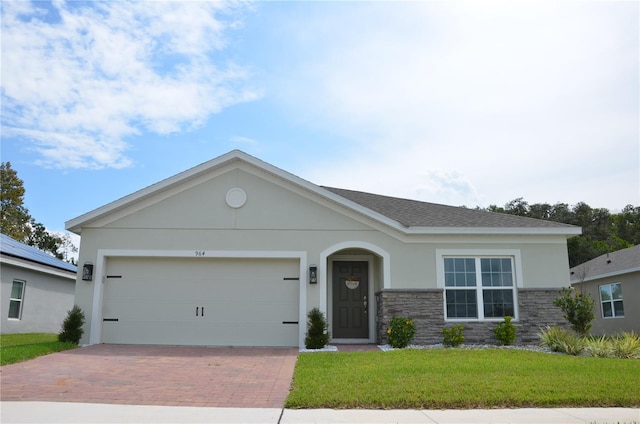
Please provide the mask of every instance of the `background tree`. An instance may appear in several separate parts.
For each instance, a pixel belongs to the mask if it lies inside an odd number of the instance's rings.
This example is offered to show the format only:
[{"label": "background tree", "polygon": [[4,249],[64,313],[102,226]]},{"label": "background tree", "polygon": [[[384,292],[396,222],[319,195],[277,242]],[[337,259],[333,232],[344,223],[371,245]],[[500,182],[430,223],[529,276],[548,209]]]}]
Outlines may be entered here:
[{"label": "background tree", "polygon": [[66,257],[68,252],[78,252],[68,235],[61,236],[47,230],[43,224],[36,222],[24,205],[24,197],[25,191],[22,180],[18,176],[17,172],[13,169],[10,162],[0,164],[1,198],[0,228],[2,233],[18,241],[37,248],[51,254],[57,258],[69,261],[70,258]]},{"label": "background tree", "polygon": [[0,184],[1,188],[0,195],[1,208],[0,221],[0,227],[1,233],[19,241],[25,241],[28,237],[30,233],[30,229],[29,225],[31,218],[28,211],[23,203],[25,191],[22,180],[18,177],[17,173],[11,166],[11,162],[3,163],[0,166]]},{"label": "background tree", "polygon": [[582,235],[571,238],[567,241],[570,267],[572,267],[606,253],[626,248],[640,243],[640,208],[628,204],[619,214],[611,214],[609,210],[604,208],[593,208],[582,201],[571,207],[565,203],[557,203],[553,205],[546,203],[529,204],[522,198],[518,198],[509,202],[502,207],[491,205],[484,210],[569,224],[582,227]]}]

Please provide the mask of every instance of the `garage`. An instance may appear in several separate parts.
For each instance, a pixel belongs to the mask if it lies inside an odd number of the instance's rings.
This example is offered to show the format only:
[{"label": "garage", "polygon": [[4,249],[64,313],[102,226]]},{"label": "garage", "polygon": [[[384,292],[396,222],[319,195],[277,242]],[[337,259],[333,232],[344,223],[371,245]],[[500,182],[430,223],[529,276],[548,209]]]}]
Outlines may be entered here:
[{"label": "garage", "polygon": [[263,259],[232,258],[110,257],[106,261],[102,308],[102,343],[222,346],[299,346],[299,329],[300,264],[298,259],[267,258]]}]

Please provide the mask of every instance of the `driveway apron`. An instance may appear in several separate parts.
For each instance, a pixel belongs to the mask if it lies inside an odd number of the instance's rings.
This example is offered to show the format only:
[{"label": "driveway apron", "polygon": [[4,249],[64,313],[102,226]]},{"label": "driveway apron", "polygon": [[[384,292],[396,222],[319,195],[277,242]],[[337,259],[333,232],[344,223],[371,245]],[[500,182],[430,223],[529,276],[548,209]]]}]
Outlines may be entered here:
[{"label": "driveway apron", "polygon": [[290,387],[298,352],[298,348],[229,348],[207,347],[103,345],[90,346],[40,357],[26,362],[0,367],[1,401],[42,401],[181,406],[276,408],[282,408]]}]

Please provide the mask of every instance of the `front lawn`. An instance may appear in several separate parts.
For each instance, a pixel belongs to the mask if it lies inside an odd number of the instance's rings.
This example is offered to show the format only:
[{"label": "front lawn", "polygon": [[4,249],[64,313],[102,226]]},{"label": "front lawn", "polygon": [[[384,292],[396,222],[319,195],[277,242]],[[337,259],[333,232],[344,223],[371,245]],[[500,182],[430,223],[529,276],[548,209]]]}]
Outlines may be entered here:
[{"label": "front lawn", "polygon": [[385,352],[331,353],[300,354],[297,361],[292,390],[286,401],[286,408],[346,408],[403,409],[557,407],[640,407],[640,360],[607,358],[581,357],[506,349],[406,349]]},{"label": "front lawn", "polygon": [[26,333],[22,334],[4,334],[0,335],[0,365],[6,365],[24,361],[40,356],[52,353],[76,348],[77,345],[67,342],[58,342],[58,334],[38,333]]}]

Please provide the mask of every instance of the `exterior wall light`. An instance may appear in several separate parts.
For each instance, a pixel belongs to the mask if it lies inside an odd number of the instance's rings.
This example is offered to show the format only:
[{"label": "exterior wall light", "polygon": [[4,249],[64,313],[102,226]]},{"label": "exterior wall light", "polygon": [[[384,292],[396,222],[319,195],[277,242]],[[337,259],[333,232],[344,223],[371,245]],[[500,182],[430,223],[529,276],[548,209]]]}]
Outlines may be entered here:
[{"label": "exterior wall light", "polygon": [[317,284],[318,280],[317,279],[317,266],[315,265],[311,265],[309,268],[309,283],[312,284]]},{"label": "exterior wall light", "polygon": [[91,263],[84,263],[82,270],[82,280],[85,281],[92,281],[93,273],[93,264]]}]

